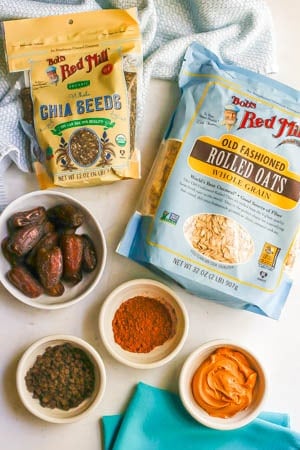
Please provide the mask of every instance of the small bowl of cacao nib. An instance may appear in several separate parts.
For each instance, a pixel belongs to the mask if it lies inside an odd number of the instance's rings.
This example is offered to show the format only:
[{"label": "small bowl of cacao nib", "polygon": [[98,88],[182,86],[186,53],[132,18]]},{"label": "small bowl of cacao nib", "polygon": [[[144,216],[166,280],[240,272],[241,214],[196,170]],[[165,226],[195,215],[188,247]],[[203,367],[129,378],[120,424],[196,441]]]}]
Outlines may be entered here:
[{"label": "small bowl of cacao nib", "polygon": [[106,373],[104,364],[101,357],[91,344],[80,338],[64,334],[47,336],[35,342],[27,349],[19,360],[16,377],[17,390],[21,400],[27,410],[40,419],[54,423],[69,423],[81,420],[92,413],[102,400],[106,385]]},{"label": "small bowl of cacao nib", "polygon": [[94,288],[102,276],[105,267],[107,251],[105,238],[101,226],[91,212],[80,202],[71,196],[57,191],[42,190],[32,192],[19,197],[8,205],[0,216],[0,239],[1,243],[0,260],[0,280],[3,285],[15,298],[28,305],[43,309],[57,309],[72,305],[87,296]]}]

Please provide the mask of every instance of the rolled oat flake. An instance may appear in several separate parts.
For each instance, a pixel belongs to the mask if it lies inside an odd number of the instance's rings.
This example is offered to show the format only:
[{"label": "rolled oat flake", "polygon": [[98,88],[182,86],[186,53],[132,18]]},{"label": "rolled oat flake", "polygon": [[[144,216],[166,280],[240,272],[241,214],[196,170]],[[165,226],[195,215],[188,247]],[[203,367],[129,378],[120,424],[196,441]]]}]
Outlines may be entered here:
[{"label": "rolled oat flake", "polygon": [[137,99],[142,63],[141,36],[135,8],[125,10],[104,10],[55,16],[16,20],[3,22],[7,59],[10,72],[29,71],[33,108],[34,130],[41,151],[40,158],[45,174],[43,178],[39,172],[38,179],[42,188],[52,185],[67,187],[76,187],[109,183],[122,179],[140,178],[140,156],[135,144]]}]

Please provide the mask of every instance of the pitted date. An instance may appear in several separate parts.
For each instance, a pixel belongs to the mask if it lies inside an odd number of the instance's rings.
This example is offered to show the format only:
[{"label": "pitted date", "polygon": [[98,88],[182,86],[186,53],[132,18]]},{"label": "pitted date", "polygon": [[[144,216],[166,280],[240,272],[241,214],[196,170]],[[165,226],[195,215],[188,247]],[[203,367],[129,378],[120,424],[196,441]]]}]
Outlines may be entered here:
[{"label": "pitted date", "polygon": [[50,288],[45,289],[45,293],[50,296],[54,297],[58,297],[64,294],[65,288],[62,282],[60,281],[56,284],[58,285],[53,286]]},{"label": "pitted date", "polygon": [[44,232],[43,225],[27,225],[14,231],[10,239],[10,245],[11,251],[17,255],[17,256],[21,256],[27,254],[38,242],[42,236]]},{"label": "pitted date", "polygon": [[47,214],[48,219],[58,227],[67,228],[77,228],[83,224],[84,220],[84,215],[80,209],[75,206],[71,204],[60,204],[48,209]]},{"label": "pitted date", "polygon": [[59,235],[66,234],[75,234],[76,232],[76,228],[69,228],[57,227],[57,231]]},{"label": "pitted date", "polygon": [[83,236],[82,234],[83,246],[83,247],[82,269],[86,272],[91,272],[96,268],[97,262],[97,255],[95,247],[93,242],[89,236],[85,234]]},{"label": "pitted date", "polygon": [[63,269],[63,262],[61,248],[56,246],[50,249],[43,247],[40,248],[37,253],[37,272],[39,276],[40,281],[44,288],[48,289],[52,288],[58,284],[62,275]]},{"label": "pitted date", "polygon": [[46,220],[42,223],[43,227],[43,230],[44,234],[50,233],[55,231],[55,227],[53,223],[48,220]]},{"label": "pitted date", "polygon": [[81,236],[74,234],[63,234],[60,241],[63,258],[63,277],[66,281],[70,281],[74,283],[78,283],[82,278],[81,267],[82,263],[83,251],[83,241]]},{"label": "pitted date", "polygon": [[49,250],[58,245],[58,233],[52,231],[44,235],[28,254],[26,257],[25,261],[28,266],[35,271],[36,271],[37,265],[37,254],[39,249],[44,248]]},{"label": "pitted date", "polygon": [[36,207],[36,208],[25,211],[18,212],[14,214],[9,218],[8,223],[8,228],[12,229],[22,227],[28,225],[40,224],[44,222],[46,219],[46,210],[45,208],[41,206],[42,207]]},{"label": "pitted date", "polygon": [[19,290],[25,295],[31,298],[35,298],[39,296],[43,293],[43,288],[41,285],[24,266],[16,266],[7,272],[7,276],[8,280]]},{"label": "pitted date", "polygon": [[15,266],[20,264],[23,260],[23,258],[19,256],[12,252],[10,245],[10,238],[7,236],[2,240],[1,245],[2,252],[6,259],[10,264],[11,266]]}]

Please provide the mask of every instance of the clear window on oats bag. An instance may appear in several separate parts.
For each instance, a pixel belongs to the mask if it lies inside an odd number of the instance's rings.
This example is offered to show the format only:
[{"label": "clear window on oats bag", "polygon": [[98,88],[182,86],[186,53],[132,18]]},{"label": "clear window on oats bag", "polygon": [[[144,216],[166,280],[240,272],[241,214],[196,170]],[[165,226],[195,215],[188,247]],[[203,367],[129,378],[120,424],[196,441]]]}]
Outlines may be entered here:
[{"label": "clear window on oats bag", "polygon": [[24,87],[21,91],[21,99],[24,106],[22,122],[25,132],[35,144],[35,151],[31,152],[33,163],[41,189],[52,186],[75,187],[104,184],[124,179],[140,178],[140,156],[136,144],[136,115],[142,66],[141,34],[135,8],[126,10],[104,10],[55,16],[7,21],[2,23],[9,72],[24,72]]}]

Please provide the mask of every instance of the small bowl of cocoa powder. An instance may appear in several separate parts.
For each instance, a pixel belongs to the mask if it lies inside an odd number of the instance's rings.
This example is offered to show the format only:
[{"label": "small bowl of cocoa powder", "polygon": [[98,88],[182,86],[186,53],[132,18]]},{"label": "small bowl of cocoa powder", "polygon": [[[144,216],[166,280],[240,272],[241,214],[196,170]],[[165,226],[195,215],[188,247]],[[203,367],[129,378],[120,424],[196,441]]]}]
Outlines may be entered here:
[{"label": "small bowl of cocoa powder", "polygon": [[107,298],[102,306],[99,317],[99,328],[102,340],[106,348],[115,359],[128,366],[140,369],[149,369],[161,366],[172,360],[182,348],[188,332],[188,316],[184,305],[175,292],[163,283],[150,279],[136,279],[124,283],[115,289]]},{"label": "small bowl of cocoa powder", "polygon": [[18,363],[16,380],[18,392],[22,402],[29,412],[43,420],[54,423],[70,423],[83,419],[92,412],[101,401],[106,387],[106,371],[101,357],[92,345],[80,338],[68,335],[52,335],[43,338],[32,344],[25,352]]}]

